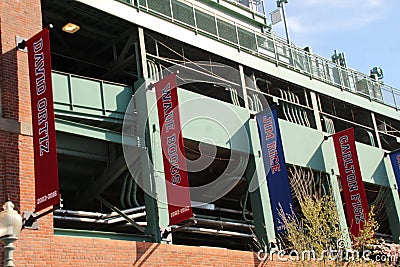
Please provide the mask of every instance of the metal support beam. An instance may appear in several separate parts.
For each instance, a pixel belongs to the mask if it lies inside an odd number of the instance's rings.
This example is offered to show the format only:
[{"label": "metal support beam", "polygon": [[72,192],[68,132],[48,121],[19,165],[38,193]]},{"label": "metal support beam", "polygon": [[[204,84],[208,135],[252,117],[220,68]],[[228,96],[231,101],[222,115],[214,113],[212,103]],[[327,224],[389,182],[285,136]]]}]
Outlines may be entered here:
[{"label": "metal support beam", "polygon": [[249,193],[253,215],[254,221],[254,231],[256,236],[261,250],[265,248],[269,251],[271,249],[270,242],[276,243],[275,236],[274,225],[272,216],[271,207],[265,175],[264,177],[259,174],[264,173],[262,169],[264,167],[260,164],[256,164],[256,159],[259,163],[260,158],[255,159],[254,157],[251,157],[246,171],[246,175],[249,179],[249,190],[253,190],[256,184],[258,188],[254,191]]},{"label": "metal support beam", "polygon": [[240,78],[242,91],[242,95],[245,107],[248,109],[249,107],[247,95],[247,88],[245,78],[244,70],[243,65],[239,65]]},{"label": "metal support beam", "polygon": [[[142,73],[139,72],[139,79],[135,85],[135,106],[137,110],[137,115],[138,129],[146,129],[145,132],[138,132],[138,137],[145,141],[145,146],[139,154],[140,156],[140,167],[142,171],[142,175],[144,190],[144,197],[146,209],[146,215],[147,225],[145,233],[151,235],[153,242],[159,243],[161,242],[160,221],[160,213],[164,217],[165,210],[160,209],[158,201],[154,196],[159,195],[159,188],[157,188],[155,184],[154,163],[152,152],[151,154],[153,143],[150,134],[155,134],[149,129],[149,125],[155,124],[155,113],[151,114],[151,109],[156,99],[149,99],[150,97],[144,89],[140,86],[145,86],[146,81],[149,77],[148,73],[144,31],[142,27],[138,27],[138,31],[139,43],[138,52],[140,55],[137,62],[141,67]],[[142,88],[142,90],[138,90],[138,88]]]},{"label": "metal support beam", "polygon": [[350,238],[349,231],[346,221],[345,213],[344,212],[343,205],[340,192],[338,178],[333,172],[334,171],[332,169],[332,173],[329,175],[332,188],[333,194],[336,204],[336,206],[340,223],[340,228],[344,234],[342,238],[345,240],[347,244],[351,244],[351,240]]},{"label": "metal support beam", "polygon": [[103,75],[104,78],[108,78],[113,76],[114,74],[119,72],[135,62],[135,54],[131,55],[128,58],[127,55],[131,48],[133,46],[136,39],[134,35],[130,34],[128,39],[124,46],[124,47],[118,57],[114,62],[112,67],[107,73]]},{"label": "metal support beam", "polygon": [[102,193],[121,175],[127,170],[127,168],[124,157],[121,156],[110,164],[110,165],[95,181],[90,184],[87,188],[80,192],[80,196],[78,200],[81,208],[87,207],[90,201],[94,198],[98,196]]},{"label": "metal support beam", "polygon": [[399,194],[398,187],[392,166],[390,158],[388,156],[383,158],[383,161],[386,168],[388,183],[389,188],[390,186],[390,191],[389,196],[385,198],[385,206],[388,213],[388,219],[390,226],[393,238],[395,242],[400,242],[400,198]]},{"label": "metal support beam", "polygon": [[114,211],[118,214],[125,219],[141,232],[145,232],[145,229],[137,223],[127,215],[116,207],[110,203],[100,196],[99,196],[97,197],[96,197],[99,201],[109,208]]},{"label": "metal support beam", "polygon": [[312,91],[310,91],[311,102],[313,110],[315,121],[317,129],[317,130],[322,131],[322,126],[321,119],[319,111],[318,103],[316,93]]},{"label": "metal support beam", "polygon": [[371,117],[373,125],[375,135],[377,142],[379,148],[382,148],[382,146],[380,138],[378,129],[376,120],[374,112],[371,112]]},{"label": "metal support beam", "polygon": [[257,125],[255,120],[248,120],[249,125],[248,125],[250,140],[254,156],[250,157],[246,172],[246,176],[249,182],[249,195],[254,219],[255,233],[260,244],[264,249],[264,247],[270,250],[270,242],[277,242],[275,233],[273,217],[268,188],[263,162],[261,155],[261,148],[258,134]]},{"label": "metal support beam", "polygon": [[147,66],[147,61],[145,45],[145,40],[144,31],[142,27],[138,27],[139,44],[140,56],[141,63],[142,69],[142,73],[139,73],[139,78],[149,79],[147,78],[149,78]]}]

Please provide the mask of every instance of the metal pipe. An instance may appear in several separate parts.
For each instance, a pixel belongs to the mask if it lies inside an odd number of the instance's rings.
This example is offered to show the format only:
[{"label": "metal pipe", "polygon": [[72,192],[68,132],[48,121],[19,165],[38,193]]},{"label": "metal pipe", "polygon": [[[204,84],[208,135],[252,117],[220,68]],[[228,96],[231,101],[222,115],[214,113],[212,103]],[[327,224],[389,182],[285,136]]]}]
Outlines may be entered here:
[{"label": "metal pipe", "polygon": [[[253,235],[230,231],[220,230],[211,229],[207,228],[190,227],[186,227],[179,231],[184,232],[196,233],[212,235],[229,236],[251,238],[253,238]],[[179,227],[177,226],[176,226],[172,228]]]},{"label": "metal pipe", "polygon": [[137,198],[137,194],[138,186],[136,179],[135,181],[135,176],[138,179],[140,171],[138,170],[136,171],[135,172],[133,177],[132,175],[133,191],[131,197],[132,202],[135,207],[138,207],[139,205]]},{"label": "metal pipe", "polygon": [[127,180],[129,176],[129,171],[128,171],[126,176],[125,176],[121,190],[120,197],[120,202],[123,209],[127,208],[126,207],[124,199],[126,189],[127,181]]},{"label": "metal pipe", "polygon": [[86,218],[74,217],[58,216],[56,215],[52,217],[57,220],[71,221],[80,222],[97,223],[106,224],[107,222],[103,219]]},{"label": "metal pipe", "polygon": [[[127,214],[138,211],[145,210],[145,206],[139,206],[141,207],[136,207],[129,209],[123,210],[121,211],[125,213],[126,214]],[[105,218],[114,217],[118,215],[120,215],[116,212],[112,212],[108,214]]]},{"label": "metal pipe", "polygon": [[[60,220],[78,222],[96,223],[101,224],[113,224],[116,222],[108,222],[111,220],[88,218],[70,217],[60,216],[57,215],[52,217],[56,220]],[[135,222],[139,225],[142,226],[146,226],[147,224],[147,222]],[[129,224],[130,226],[130,223],[126,223]]]},{"label": "metal pipe", "polygon": [[[117,217],[119,218],[110,219],[112,218],[106,219],[107,223],[111,224],[119,222],[126,220],[125,219],[121,217]],[[131,214],[133,215],[129,215],[127,216],[131,219],[133,219],[145,216],[146,214],[146,212],[140,212],[142,213]]]},{"label": "metal pipe", "polygon": [[125,198],[127,204],[129,208],[132,208],[131,198],[132,184],[132,180],[133,180],[129,172],[128,173],[128,177],[129,181],[128,181],[126,193]]},{"label": "metal pipe", "polygon": [[[197,218],[208,219],[216,221],[222,221],[238,223],[243,223],[243,220],[233,219],[229,218],[225,218],[214,216],[205,215],[199,214],[195,214],[194,217]],[[253,223],[252,221],[251,223]],[[241,215],[241,212],[240,213]]]},{"label": "metal pipe", "polygon": [[247,222],[248,222],[252,221],[250,220],[246,217],[246,212],[247,208],[246,210],[248,195],[249,197],[249,190],[250,188],[249,185],[246,191],[245,198],[244,196],[244,201],[242,209],[242,215],[243,219]]},{"label": "metal pipe", "polygon": [[[96,212],[81,211],[69,210],[55,210],[54,213],[55,214],[69,215],[81,217],[88,217],[101,219],[105,219],[113,217],[118,216],[118,213],[114,212],[107,214]],[[145,206],[142,206],[133,208],[129,209],[125,209],[121,211],[127,214],[139,211],[145,210]]]},{"label": "metal pipe", "polygon": [[[242,211],[229,209],[217,207],[214,209],[217,211],[231,213],[238,214],[242,214]],[[248,211],[246,211],[246,214],[252,215],[252,213]]]},{"label": "metal pipe", "polygon": [[54,214],[70,215],[77,216],[82,216],[98,218],[102,218],[106,216],[106,214],[95,212],[80,211],[66,210],[57,210],[53,212],[55,213]]},{"label": "metal pipe", "polygon": [[191,219],[197,221],[198,223],[202,223],[211,225],[216,226],[224,226],[249,228],[254,228],[254,225],[251,225],[242,223],[225,221],[219,220],[215,220],[207,219],[196,217],[196,219]]}]

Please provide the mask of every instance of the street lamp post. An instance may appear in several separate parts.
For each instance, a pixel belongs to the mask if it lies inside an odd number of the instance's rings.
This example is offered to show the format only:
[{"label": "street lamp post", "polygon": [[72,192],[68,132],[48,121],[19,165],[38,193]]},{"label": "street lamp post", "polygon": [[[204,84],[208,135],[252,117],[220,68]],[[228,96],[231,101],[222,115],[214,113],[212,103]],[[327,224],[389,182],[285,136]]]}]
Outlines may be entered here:
[{"label": "street lamp post", "polygon": [[14,210],[14,204],[8,199],[3,206],[3,211],[0,212],[0,239],[4,244],[4,267],[14,267],[14,260],[13,255],[15,248],[13,243],[17,240],[22,227],[22,217],[18,212]]},{"label": "street lamp post", "polygon": [[288,28],[287,23],[286,15],[285,6],[284,4],[288,3],[288,0],[277,0],[277,6],[278,8],[282,8],[282,13],[284,24],[287,40],[287,41],[290,46],[290,40]]}]

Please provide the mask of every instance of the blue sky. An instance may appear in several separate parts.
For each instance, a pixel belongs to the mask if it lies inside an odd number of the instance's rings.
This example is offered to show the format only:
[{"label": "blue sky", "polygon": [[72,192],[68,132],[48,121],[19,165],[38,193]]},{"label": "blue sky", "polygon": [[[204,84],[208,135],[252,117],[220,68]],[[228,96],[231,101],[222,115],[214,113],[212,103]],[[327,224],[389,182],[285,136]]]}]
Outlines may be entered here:
[{"label": "blue sky", "polygon": [[[314,53],[329,59],[336,48],[340,52],[345,52],[348,67],[352,68],[367,74],[372,67],[378,66],[383,69],[385,83],[400,89],[400,16],[400,0],[395,0],[289,0],[286,6],[286,11],[290,36],[293,43],[300,47],[311,46]],[[276,0],[264,0],[267,14],[276,9]],[[280,36],[285,37],[283,21],[273,26],[273,30]]]}]

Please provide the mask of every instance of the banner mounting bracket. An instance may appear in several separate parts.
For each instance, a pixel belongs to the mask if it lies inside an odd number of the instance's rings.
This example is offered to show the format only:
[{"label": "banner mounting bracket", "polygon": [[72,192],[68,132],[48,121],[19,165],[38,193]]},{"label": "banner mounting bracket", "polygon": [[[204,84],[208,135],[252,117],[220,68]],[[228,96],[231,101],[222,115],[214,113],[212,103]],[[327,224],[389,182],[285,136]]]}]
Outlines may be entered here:
[{"label": "banner mounting bracket", "polygon": [[55,205],[50,209],[40,214],[38,214],[34,212],[23,212],[23,228],[27,228],[35,230],[37,230],[39,229],[39,225],[37,220],[61,208],[62,207],[61,203],[56,205]]}]

